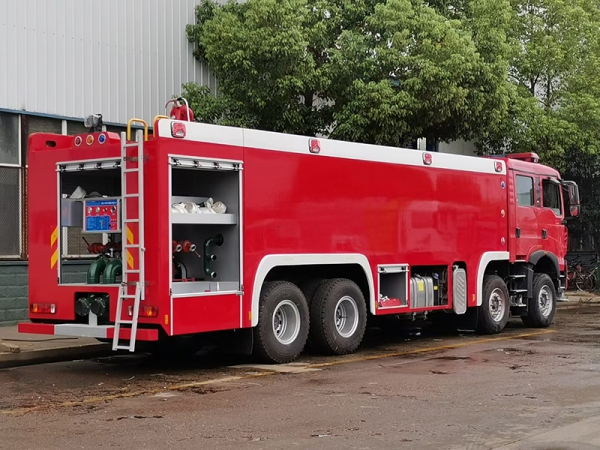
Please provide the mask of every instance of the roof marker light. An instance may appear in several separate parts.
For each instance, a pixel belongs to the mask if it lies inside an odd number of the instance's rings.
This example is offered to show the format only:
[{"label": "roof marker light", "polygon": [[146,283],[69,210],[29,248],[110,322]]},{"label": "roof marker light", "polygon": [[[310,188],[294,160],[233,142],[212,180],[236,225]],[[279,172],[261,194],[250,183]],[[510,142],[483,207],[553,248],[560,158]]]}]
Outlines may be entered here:
[{"label": "roof marker light", "polygon": [[94,136],[92,135],[88,135],[86,139],[86,141],[87,145],[91,145],[94,141]]},{"label": "roof marker light", "polygon": [[495,161],[495,171],[498,172],[502,172],[503,168],[503,165],[501,161]]},{"label": "roof marker light", "polygon": [[106,136],[103,132],[102,134],[100,134],[98,138],[98,142],[101,144],[104,144],[106,141]]},{"label": "roof marker light", "polygon": [[310,153],[316,154],[320,153],[320,143],[318,139],[310,139],[309,142],[309,149]]},{"label": "roof marker light", "polygon": [[186,127],[184,123],[180,122],[172,122],[171,125],[171,133],[172,137],[179,138],[185,138],[186,134]]},{"label": "roof marker light", "polygon": [[76,146],[80,146],[82,144],[83,140],[81,136],[76,136],[74,142]]},{"label": "roof marker light", "polygon": [[430,154],[431,153],[425,152],[423,154],[423,163],[426,165],[431,165],[432,163],[432,155]]}]

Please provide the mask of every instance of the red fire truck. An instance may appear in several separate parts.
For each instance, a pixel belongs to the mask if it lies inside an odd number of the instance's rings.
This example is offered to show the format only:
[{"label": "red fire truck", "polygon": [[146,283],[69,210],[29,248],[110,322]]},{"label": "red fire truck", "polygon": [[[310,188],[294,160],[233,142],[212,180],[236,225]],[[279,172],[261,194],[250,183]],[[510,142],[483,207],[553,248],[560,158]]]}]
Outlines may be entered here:
[{"label": "red fire truck", "polygon": [[[29,323],[19,324],[20,332],[92,337],[113,343],[113,349],[135,351],[136,342],[169,342],[175,338],[227,332],[246,344],[263,360],[282,363],[296,359],[309,341],[314,349],[331,354],[353,353],[362,340],[368,316],[422,316],[451,321],[458,318],[480,333],[499,333],[513,314],[530,327],[548,327],[554,319],[557,299],[564,293],[567,238],[566,220],[579,214],[579,196],[577,184],[562,180],[557,171],[539,163],[535,153],[488,157],[473,157],[354,143],[199,123],[179,118],[156,116],[151,132],[145,122],[133,118],[120,136],[93,126],[89,133],[72,136],[38,133],[29,137]],[[73,235],[86,239],[91,258],[79,276],[63,250],[65,238]],[[130,134],[135,123],[140,124],[135,137]]]}]

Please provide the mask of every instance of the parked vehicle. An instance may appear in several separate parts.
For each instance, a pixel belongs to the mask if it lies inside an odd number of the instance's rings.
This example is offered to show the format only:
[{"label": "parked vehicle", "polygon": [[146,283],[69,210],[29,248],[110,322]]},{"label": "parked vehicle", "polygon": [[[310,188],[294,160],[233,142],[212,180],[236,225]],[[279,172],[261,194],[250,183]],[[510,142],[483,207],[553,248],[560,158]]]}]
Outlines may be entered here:
[{"label": "parked vehicle", "polygon": [[[472,157],[354,143],[198,123],[158,115],[151,134],[143,121],[132,119],[125,134],[97,131],[73,136],[39,133],[30,136],[28,162],[30,305],[31,323],[19,324],[20,332],[94,337],[113,342],[113,349],[135,351],[136,342],[169,342],[172,337],[227,331],[264,360],[281,363],[292,361],[300,355],[309,339],[316,350],[333,354],[352,353],[362,341],[368,315],[384,316],[405,314],[420,318],[434,312],[448,320],[462,319],[462,324],[483,333],[500,333],[512,313],[530,327],[548,327],[554,319],[557,298],[565,291],[566,220],[580,214],[578,185],[561,179],[559,172],[539,163],[535,153],[487,157]],[[69,276],[73,269],[62,250],[66,230],[88,236],[102,234],[103,241],[88,244],[96,259],[89,261],[85,284]],[[137,120],[145,127],[133,139],[130,128]]]}]

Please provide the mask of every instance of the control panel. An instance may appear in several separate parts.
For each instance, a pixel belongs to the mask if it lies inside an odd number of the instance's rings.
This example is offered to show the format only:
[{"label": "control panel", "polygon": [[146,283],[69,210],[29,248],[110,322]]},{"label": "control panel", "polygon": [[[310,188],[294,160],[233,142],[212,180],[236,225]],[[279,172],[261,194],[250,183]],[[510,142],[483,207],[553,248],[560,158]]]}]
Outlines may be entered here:
[{"label": "control panel", "polygon": [[121,231],[120,216],[120,198],[99,198],[95,199],[85,199],[83,206],[84,219],[83,222],[83,233],[118,233]]}]

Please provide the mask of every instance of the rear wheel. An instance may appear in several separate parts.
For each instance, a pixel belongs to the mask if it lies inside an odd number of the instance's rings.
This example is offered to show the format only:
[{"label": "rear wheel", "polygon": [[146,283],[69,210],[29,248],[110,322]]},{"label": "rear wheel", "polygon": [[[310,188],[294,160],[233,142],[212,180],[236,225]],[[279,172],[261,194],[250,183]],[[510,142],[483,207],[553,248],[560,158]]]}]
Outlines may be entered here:
[{"label": "rear wheel", "polygon": [[359,287],[351,280],[338,278],[327,281],[321,285],[315,294],[311,308],[311,328],[310,332],[311,342],[318,351],[328,354],[345,354],[353,352],[360,344],[365,332],[367,315],[365,299]]},{"label": "rear wheel", "polygon": [[504,328],[509,318],[510,310],[509,293],[506,285],[500,276],[493,275],[489,275],[484,277],[483,290],[483,296],[482,305],[478,307],[478,318],[476,332],[484,334],[495,334],[501,332]]},{"label": "rear wheel", "polygon": [[297,286],[289,282],[283,281],[265,283],[261,291],[259,317],[259,322],[254,331],[256,345],[254,353],[259,358],[267,362],[280,363],[286,363],[295,360],[301,353],[306,343],[309,329],[309,311],[305,296]]},{"label": "rear wheel", "polygon": [[310,279],[301,284],[300,287],[306,298],[309,308],[310,308],[313,298],[315,294],[318,289],[327,279],[323,278],[319,278],[315,279]]},{"label": "rear wheel", "polygon": [[549,275],[537,273],[534,277],[533,282],[533,297],[528,302],[528,310],[527,315],[522,316],[522,320],[525,325],[529,327],[541,328],[548,327],[553,321],[556,309],[556,292],[554,284]]}]

